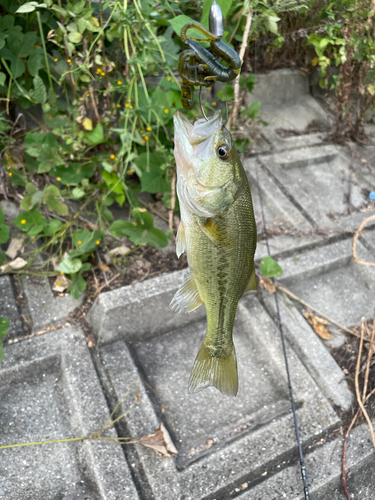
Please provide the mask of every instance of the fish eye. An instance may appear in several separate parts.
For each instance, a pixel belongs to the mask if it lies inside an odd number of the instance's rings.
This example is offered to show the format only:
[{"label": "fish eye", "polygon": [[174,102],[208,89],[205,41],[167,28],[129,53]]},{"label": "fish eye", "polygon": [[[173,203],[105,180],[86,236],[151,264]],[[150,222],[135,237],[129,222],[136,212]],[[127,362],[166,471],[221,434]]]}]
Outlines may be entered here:
[{"label": "fish eye", "polygon": [[230,157],[231,151],[227,145],[223,144],[224,145],[220,145],[217,149],[217,155],[219,159],[224,161],[228,159]]}]

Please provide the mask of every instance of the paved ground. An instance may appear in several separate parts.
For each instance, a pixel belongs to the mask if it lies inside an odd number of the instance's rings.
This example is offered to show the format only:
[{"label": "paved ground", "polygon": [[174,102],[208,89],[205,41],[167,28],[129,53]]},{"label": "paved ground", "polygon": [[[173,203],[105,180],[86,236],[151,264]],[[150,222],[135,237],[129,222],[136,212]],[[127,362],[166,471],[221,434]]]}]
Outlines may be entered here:
[{"label": "paved ground", "polygon": [[[188,272],[181,271],[100,295],[88,318],[97,349],[89,349],[83,332],[70,326],[29,338],[23,317],[29,322],[33,334],[55,325],[63,325],[67,315],[78,305],[70,296],[54,299],[48,281],[24,281],[23,286],[26,305],[18,305],[15,285],[8,276],[0,277],[0,316],[9,317],[12,327],[4,342],[5,360],[0,365],[0,445],[83,436],[100,429],[119,400],[127,393],[120,406],[123,412],[133,408],[117,425],[105,431],[105,437],[126,436],[139,437],[153,432],[162,421],[179,453],[166,459],[140,444],[122,446],[102,441],[84,441],[0,450],[0,500],[113,500],[225,500],[236,497],[240,500],[303,500],[303,495],[283,357],[275,314],[274,298],[264,291],[249,293],[240,301],[234,331],[240,378],[238,398],[230,399],[212,388],[192,396],[187,395],[188,377],[205,330],[205,313],[202,307],[190,315],[175,315],[168,304]],[[281,70],[261,79],[254,96],[262,101],[263,116],[269,122],[257,147],[257,153],[243,162],[252,188],[259,235],[263,232],[259,195],[263,199],[272,255],[277,258],[284,271],[281,281],[298,296],[346,326],[358,324],[362,316],[372,318],[375,293],[375,269],[355,265],[351,252],[351,235],[363,219],[375,212],[368,204],[368,193],[375,189],[375,177],[365,163],[352,158],[345,149],[325,142],[324,132],[283,138],[279,128],[303,130],[312,120],[328,120],[325,112],[310,95],[307,79],[298,72]],[[282,317],[311,494],[312,500],[343,499],[340,474],[343,438],[340,432],[342,412],[350,408],[353,396],[339,367],[329,350],[345,341],[343,334],[335,333],[330,341],[321,342],[294,303],[280,297]],[[363,424],[353,430],[347,453],[348,487],[353,499],[371,500],[375,481],[375,456],[367,426]],[[375,231],[370,228],[358,241],[358,254],[364,260],[375,260]],[[362,147],[358,153],[369,162],[373,162],[373,150]],[[257,262],[266,255],[265,241],[259,240]]]}]

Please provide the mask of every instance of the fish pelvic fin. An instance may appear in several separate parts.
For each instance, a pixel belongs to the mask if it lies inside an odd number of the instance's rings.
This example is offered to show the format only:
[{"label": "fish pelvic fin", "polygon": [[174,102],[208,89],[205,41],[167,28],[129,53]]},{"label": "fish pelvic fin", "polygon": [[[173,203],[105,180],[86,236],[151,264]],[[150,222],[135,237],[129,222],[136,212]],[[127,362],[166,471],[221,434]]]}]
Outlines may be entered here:
[{"label": "fish pelvic fin", "polygon": [[195,393],[211,386],[215,387],[224,394],[231,396],[236,396],[238,391],[238,380],[237,365],[234,345],[233,342],[227,355],[219,357],[212,355],[212,349],[209,348],[204,340],[196,358],[194,367],[190,376],[188,390],[189,394]]},{"label": "fish pelvic fin", "polygon": [[215,245],[220,246],[224,246],[229,247],[233,246],[233,242],[224,230],[217,226],[215,222],[208,218],[205,223],[199,226],[204,233]]},{"label": "fish pelvic fin", "polygon": [[257,288],[257,281],[256,277],[255,270],[254,267],[251,273],[249,281],[245,290],[245,292],[252,290],[256,290]]},{"label": "fish pelvic fin", "polygon": [[203,302],[196,285],[193,275],[190,275],[187,279],[178,291],[177,291],[170,304],[173,310],[179,313],[183,312],[188,313],[193,311],[199,307]]},{"label": "fish pelvic fin", "polygon": [[183,222],[181,220],[178,230],[176,238],[176,253],[178,258],[179,258],[181,254],[185,252],[186,245],[185,234],[185,227]]}]

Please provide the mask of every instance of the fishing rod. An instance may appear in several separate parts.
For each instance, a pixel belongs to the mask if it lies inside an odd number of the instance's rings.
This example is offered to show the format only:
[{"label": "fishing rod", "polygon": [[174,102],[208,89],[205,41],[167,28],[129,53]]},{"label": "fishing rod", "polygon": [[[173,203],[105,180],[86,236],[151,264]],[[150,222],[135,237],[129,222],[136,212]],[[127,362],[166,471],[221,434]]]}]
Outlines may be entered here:
[{"label": "fishing rod", "polygon": [[[228,82],[233,80],[239,75],[242,63],[238,55],[233,48],[221,40],[224,33],[224,19],[219,5],[213,0],[210,10],[209,19],[209,30],[197,22],[191,22],[184,25],[181,31],[181,39],[189,47],[180,54],[178,69],[182,79],[181,90],[181,100],[183,107],[187,110],[191,110],[194,105],[194,87],[199,85],[199,98],[200,108],[206,121],[208,120],[203,107],[201,94],[202,88],[211,86],[215,81]],[[277,290],[274,295],[277,315],[277,321],[280,333],[288,384],[289,394],[292,410],[298,448],[305,500],[310,499],[304,458],[292,385],[286,349],[286,343],[281,318]],[[268,256],[271,256],[265,218],[263,202],[259,181],[257,164],[256,173],[262,217]],[[194,38],[188,35],[188,31],[193,28],[199,31],[206,38]],[[198,42],[210,42],[210,48],[202,47]],[[218,58],[224,59],[228,66],[224,66]],[[226,124],[228,120],[228,108],[226,103]],[[272,277],[272,282],[276,281]]]}]

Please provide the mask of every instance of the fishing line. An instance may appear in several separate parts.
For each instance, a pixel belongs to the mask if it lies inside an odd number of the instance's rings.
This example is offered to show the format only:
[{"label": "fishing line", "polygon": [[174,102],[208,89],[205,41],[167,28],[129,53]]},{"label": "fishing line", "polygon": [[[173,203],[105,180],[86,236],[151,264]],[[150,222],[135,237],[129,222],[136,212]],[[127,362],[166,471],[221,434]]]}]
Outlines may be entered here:
[{"label": "fishing line", "polygon": [[[305,500],[310,500],[309,494],[305,464],[300,435],[295,403],[291,381],[289,366],[286,350],[286,346],[283,328],[281,318],[278,297],[278,290],[274,293],[277,315],[277,319],[280,332],[285,364],[287,376],[289,393],[292,407],[293,416],[296,435],[298,446],[302,480],[304,485],[304,492]],[[263,202],[259,180],[258,169],[258,162],[256,162],[256,177],[263,224],[268,256],[271,256],[264,211]],[[275,279],[271,278],[272,282],[275,283]]]}]

